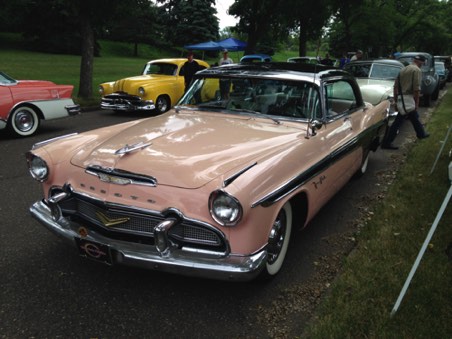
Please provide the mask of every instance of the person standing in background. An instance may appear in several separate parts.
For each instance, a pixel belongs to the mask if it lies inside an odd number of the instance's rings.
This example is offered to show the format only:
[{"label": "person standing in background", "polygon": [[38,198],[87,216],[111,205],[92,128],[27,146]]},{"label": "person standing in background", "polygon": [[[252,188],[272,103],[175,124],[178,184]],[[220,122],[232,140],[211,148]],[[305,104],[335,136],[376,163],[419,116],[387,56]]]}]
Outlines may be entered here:
[{"label": "person standing in background", "polygon": [[[412,63],[404,67],[395,81],[394,88],[394,99],[396,106],[398,101],[402,101],[402,95],[408,96],[409,95],[413,97],[414,101],[414,108],[405,114],[401,114],[400,110],[390,128],[381,146],[384,149],[395,150],[399,148],[391,144],[397,136],[398,131],[405,119],[410,120],[416,133],[418,139],[428,138],[429,134],[425,132],[424,128],[420,121],[418,112],[422,75],[421,66],[425,63],[426,59],[423,55],[416,55],[413,59]],[[403,107],[405,110],[405,102],[403,102]],[[399,102],[399,107],[401,106]]]},{"label": "person standing in background", "polygon": [[357,50],[355,56],[354,54],[350,60],[351,61],[362,60],[363,54],[362,50]]},{"label": "person standing in background", "polygon": [[199,70],[200,70],[199,64],[194,60],[194,56],[192,52],[190,51],[187,56],[187,60],[182,67],[183,71],[185,86],[185,92],[187,91],[192,81],[192,79],[195,73]]},{"label": "person standing in background", "polygon": [[233,61],[228,55],[228,51],[229,50],[225,49],[223,51],[223,56],[219,61],[219,65],[232,64],[233,62]]},{"label": "person standing in background", "polygon": [[[229,93],[230,89],[231,81],[227,79],[220,79],[220,84],[219,82],[221,98],[224,100],[229,98]],[[223,56],[219,61],[219,66],[223,65],[232,64],[233,60],[228,56],[228,50],[224,48],[223,52]]]}]

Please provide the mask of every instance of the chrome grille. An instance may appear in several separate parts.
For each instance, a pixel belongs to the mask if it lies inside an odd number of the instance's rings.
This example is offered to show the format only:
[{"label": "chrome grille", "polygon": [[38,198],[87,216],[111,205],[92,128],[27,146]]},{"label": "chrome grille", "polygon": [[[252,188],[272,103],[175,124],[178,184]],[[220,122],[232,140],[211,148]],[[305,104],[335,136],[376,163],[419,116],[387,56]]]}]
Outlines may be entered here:
[{"label": "chrome grille", "polygon": [[[105,204],[96,202],[91,202],[86,198],[81,198],[74,194],[71,198],[60,202],[60,206],[65,216],[72,215],[87,221],[96,225],[107,231],[137,234],[149,237],[153,237],[154,233],[154,228],[166,218],[162,214],[149,214],[124,207],[119,208],[115,206],[112,207]],[[178,243],[185,244],[195,244],[213,250],[224,251],[226,247],[225,242],[220,233],[212,229],[188,220],[183,220],[169,231],[169,236]],[[106,226],[105,219],[113,223],[120,222],[116,225]]]},{"label": "chrome grille", "polygon": [[213,245],[220,245],[218,237],[215,233],[211,232],[205,232],[205,229],[195,226],[187,226],[183,227],[177,227],[170,231],[170,235],[176,238],[181,239],[185,241],[190,241],[196,243],[205,244],[207,243]]},{"label": "chrome grille", "polygon": [[[161,217],[153,216],[152,219],[148,216],[133,215],[123,211],[117,211],[109,209],[102,209],[92,204],[78,200],[77,203],[77,210],[80,216],[86,217],[100,226],[115,230],[124,231],[142,232],[144,233],[153,234],[155,227],[165,218]],[[103,216],[112,221],[127,218],[128,220],[122,223],[112,226],[107,226],[101,219]]]}]

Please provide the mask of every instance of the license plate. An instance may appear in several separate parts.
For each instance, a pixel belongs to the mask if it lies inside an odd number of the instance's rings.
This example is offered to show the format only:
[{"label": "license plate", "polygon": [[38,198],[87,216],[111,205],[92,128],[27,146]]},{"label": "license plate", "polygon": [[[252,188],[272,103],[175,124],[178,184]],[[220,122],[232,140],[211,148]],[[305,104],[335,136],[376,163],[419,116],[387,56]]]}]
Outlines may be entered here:
[{"label": "license plate", "polygon": [[76,242],[80,255],[90,259],[111,265],[112,263],[111,258],[110,251],[108,246],[100,243],[84,239],[79,238],[75,238]]}]

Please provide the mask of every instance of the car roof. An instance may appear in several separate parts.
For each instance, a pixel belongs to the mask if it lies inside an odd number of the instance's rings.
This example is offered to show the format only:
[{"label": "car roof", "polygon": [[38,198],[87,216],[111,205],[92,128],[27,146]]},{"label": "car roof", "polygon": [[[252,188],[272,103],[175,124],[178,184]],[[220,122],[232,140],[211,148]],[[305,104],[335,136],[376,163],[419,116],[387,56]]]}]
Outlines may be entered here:
[{"label": "car roof", "polygon": [[426,57],[427,58],[431,59],[432,57],[433,56],[429,53],[425,52],[400,52],[396,57],[397,59],[405,57],[413,57],[417,55],[422,55]]},{"label": "car roof", "polygon": [[264,54],[247,54],[249,55],[245,55],[239,60],[241,61],[245,60],[252,59],[266,60],[271,61],[271,56]]},{"label": "car roof", "polygon": [[[185,63],[187,60],[187,58],[162,58],[164,59],[159,59],[151,60],[147,62],[148,64],[155,63],[168,63],[175,64],[179,65]],[[203,60],[197,59],[193,59],[195,60],[199,63],[201,63],[205,65],[208,65],[208,63]]]},{"label": "car roof", "polygon": [[349,72],[335,67],[318,64],[305,64],[285,62],[264,62],[260,63],[231,64],[206,69],[197,73],[200,76],[214,77],[223,75],[237,77],[264,77],[266,76],[276,78],[298,79],[301,77],[320,79],[333,76],[352,77]]},{"label": "car roof", "polygon": [[347,65],[351,65],[364,64],[374,63],[385,64],[393,66],[404,66],[403,63],[397,60],[391,59],[367,59],[365,60],[360,60],[352,61],[345,65],[345,67],[351,67]]}]

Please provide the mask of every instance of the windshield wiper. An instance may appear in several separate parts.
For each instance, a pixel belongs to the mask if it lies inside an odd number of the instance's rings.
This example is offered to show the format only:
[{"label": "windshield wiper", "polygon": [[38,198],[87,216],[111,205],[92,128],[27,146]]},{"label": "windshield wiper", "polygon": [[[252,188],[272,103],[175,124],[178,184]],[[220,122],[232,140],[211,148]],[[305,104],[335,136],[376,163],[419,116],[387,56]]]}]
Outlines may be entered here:
[{"label": "windshield wiper", "polygon": [[198,104],[198,107],[203,108],[218,108],[225,109],[224,103],[205,103],[203,104]]},{"label": "windshield wiper", "polygon": [[256,115],[262,118],[270,119],[279,125],[280,123],[280,121],[278,119],[274,118],[273,117],[266,114],[261,113],[261,112],[248,109],[240,109],[234,108],[236,109],[229,109],[232,111],[250,113]]}]

